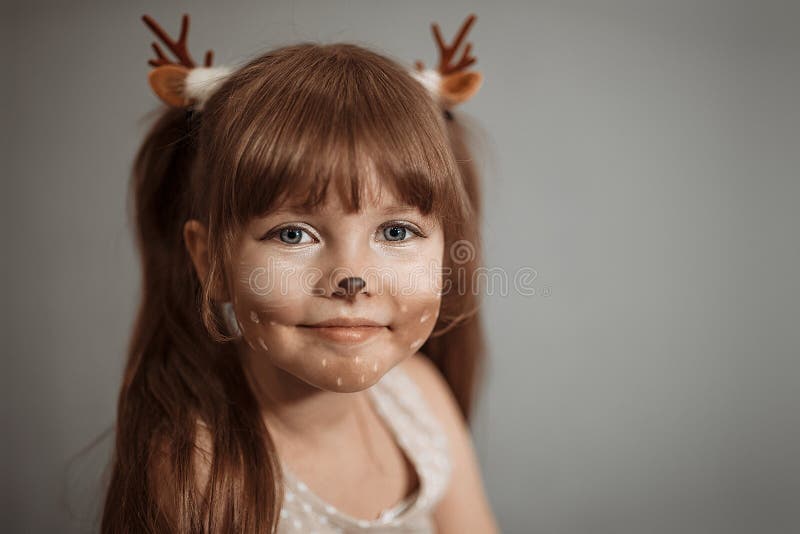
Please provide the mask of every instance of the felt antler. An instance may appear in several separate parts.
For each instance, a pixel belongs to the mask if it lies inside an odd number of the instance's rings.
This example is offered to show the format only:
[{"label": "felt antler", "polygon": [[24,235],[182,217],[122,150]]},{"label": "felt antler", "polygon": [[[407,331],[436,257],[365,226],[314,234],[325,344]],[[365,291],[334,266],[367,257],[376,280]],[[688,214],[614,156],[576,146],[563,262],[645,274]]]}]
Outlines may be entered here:
[{"label": "felt antler", "polygon": [[478,60],[470,54],[472,43],[467,43],[459,62],[453,64],[452,60],[470,28],[478,17],[471,13],[463,23],[456,36],[452,45],[448,46],[444,41],[438,23],[432,23],[432,29],[439,51],[440,57],[439,64],[436,70],[426,69],[423,62],[419,60],[415,62],[416,72],[414,76],[439,97],[445,106],[452,106],[469,100],[477,91],[482,83],[483,78],[481,73],[477,71],[469,71],[465,69]]},{"label": "felt antler", "polygon": [[[187,39],[189,24],[189,18],[188,14],[183,14],[182,19],[180,36],[177,42],[172,40],[158,23],[153,18],[148,15],[143,15],[142,19],[153,32],[164,42],[180,61],[180,64],[188,68],[194,68],[195,64],[188,52],[187,45]],[[159,59],[152,59],[147,62],[151,65],[157,67],[163,65],[176,64],[167,59],[156,42],[152,42],[152,46]],[[211,67],[213,56],[213,51],[209,49],[206,53],[204,66]]]},{"label": "felt antler", "polygon": [[230,72],[229,67],[212,67],[213,50],[206,51],[203,67],[198,68],[188,52],[187,41],[189,25],[189,14],[183,14],[180,35],[177,41],[173,40],[155,20],[148,15],[143,15],[142,20],[170,50],[179,61],[170,61],[156,42],[152,42],[152,47],[158,57],[147,62],[153,67],[148,76],[149,84],[158,97],[169,106],[178,107],[187,107],[193,105],[200,110],[204,102]]}]

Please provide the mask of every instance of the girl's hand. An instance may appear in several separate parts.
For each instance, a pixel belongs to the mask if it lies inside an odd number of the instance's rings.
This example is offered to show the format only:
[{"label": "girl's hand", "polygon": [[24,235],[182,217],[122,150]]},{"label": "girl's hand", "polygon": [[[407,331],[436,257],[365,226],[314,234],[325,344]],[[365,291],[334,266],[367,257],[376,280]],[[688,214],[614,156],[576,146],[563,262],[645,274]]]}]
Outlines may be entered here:
[{"label": "girl's hand", "polygon": [[431,360],[419,352],[400,364],[418,386],[433,413],[442,425],[447,435],[453,465],[451,479],[446,493],[437,507],[434,516],[438,532],[442,534],[455,533],[497,534],[499,530],[486,496],[469,429],[450,389],[444,378]]}]

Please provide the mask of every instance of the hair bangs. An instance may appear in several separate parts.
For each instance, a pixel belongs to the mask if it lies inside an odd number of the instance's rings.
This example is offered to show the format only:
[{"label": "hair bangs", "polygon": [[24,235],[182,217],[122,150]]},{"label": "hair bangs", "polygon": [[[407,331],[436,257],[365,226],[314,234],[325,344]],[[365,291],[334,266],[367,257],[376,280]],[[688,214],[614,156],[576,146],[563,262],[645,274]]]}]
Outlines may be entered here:
[{"label": "hair bangs", "polygon": [[291,47],[293,53],[283,55],[280,49],[244,67],[238,75],[257,80],[258,85],[227,100],[236,105],[235,120],[231,121],[227,137],[231,143],[223,154],[232,155],[226,196],[230,201],[229,212],[241,225],[284,204],[311,209],[324,202],[333,188],[347,209],[355,212],[372,199],[373,185],[377,185],[377,193],[387,186],[399,202],[415,207],[440,219],[464,217],[464,190],[458,188],[458,172],[439,110],[424,88],[396,63],[372,52],[349,44],[324,45],[305,44]]}]

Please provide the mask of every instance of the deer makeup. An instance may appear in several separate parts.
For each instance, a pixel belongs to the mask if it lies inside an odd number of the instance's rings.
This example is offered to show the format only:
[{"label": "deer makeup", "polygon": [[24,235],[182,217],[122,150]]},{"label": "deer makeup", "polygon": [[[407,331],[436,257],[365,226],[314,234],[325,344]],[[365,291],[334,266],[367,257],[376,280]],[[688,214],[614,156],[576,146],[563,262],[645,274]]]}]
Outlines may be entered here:
[{"label": "deer makeup", "polygon": [[[308,214],[284,206],[252,221],[239,241],[237,277],[231,281],[233,307],[243,338],[243,349],[254,366],[264,360],[318,388],[337,392],[351,392],[368,388],[399,362],[417,352],[434,328],[441,300],[441,269],[444,246],[443,231],[432,215],[423,215],[415,208],[397,203],[393,195],[384,189],[356,213],[345,213],[336,193],[330,193],[322,207]],[[377,189],[372,179],[373,196]]]}]

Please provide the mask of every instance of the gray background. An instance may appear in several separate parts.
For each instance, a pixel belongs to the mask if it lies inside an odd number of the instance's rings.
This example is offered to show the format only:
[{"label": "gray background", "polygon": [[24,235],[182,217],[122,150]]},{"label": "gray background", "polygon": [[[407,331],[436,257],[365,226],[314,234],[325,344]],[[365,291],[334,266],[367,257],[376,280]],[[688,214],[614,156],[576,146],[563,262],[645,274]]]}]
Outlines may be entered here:
[{"label": "gray background", "polygon": [[159,106],[146,83],[151,36],[139,17],[149,12],[176,36],[182,12],[193,15],[189,44],[196,59],[213,47],[217,63],[239,63],[268,48],[300,40],[359,42],[408,63],[436,58],[429,23],[436,19],[450,37],[469,11],[479,15],[471,36],[486,85],[463,109],[484,130],[480,163],[485,175],[487,265],[512,274],[524,266],[536,269],[534,296],[496,290],[486,298],[484,318],[494,354],[473,432],[490,500],[505,533],[800,533],[800,270],[798,166],[800,162],[800,6],[790,1],[646,1],[429,2],[321,1],[293,2],[20,2],[3,8],[4,72],[2,85],[4,278],[2,385],[2,523],[4,532],[76,532],[89,523],[99,468],[110,438],[73,461],[67,461],[113,422],[122,363],[137,301],[139,272],[125,210],[128,173],[149,112]]}]

